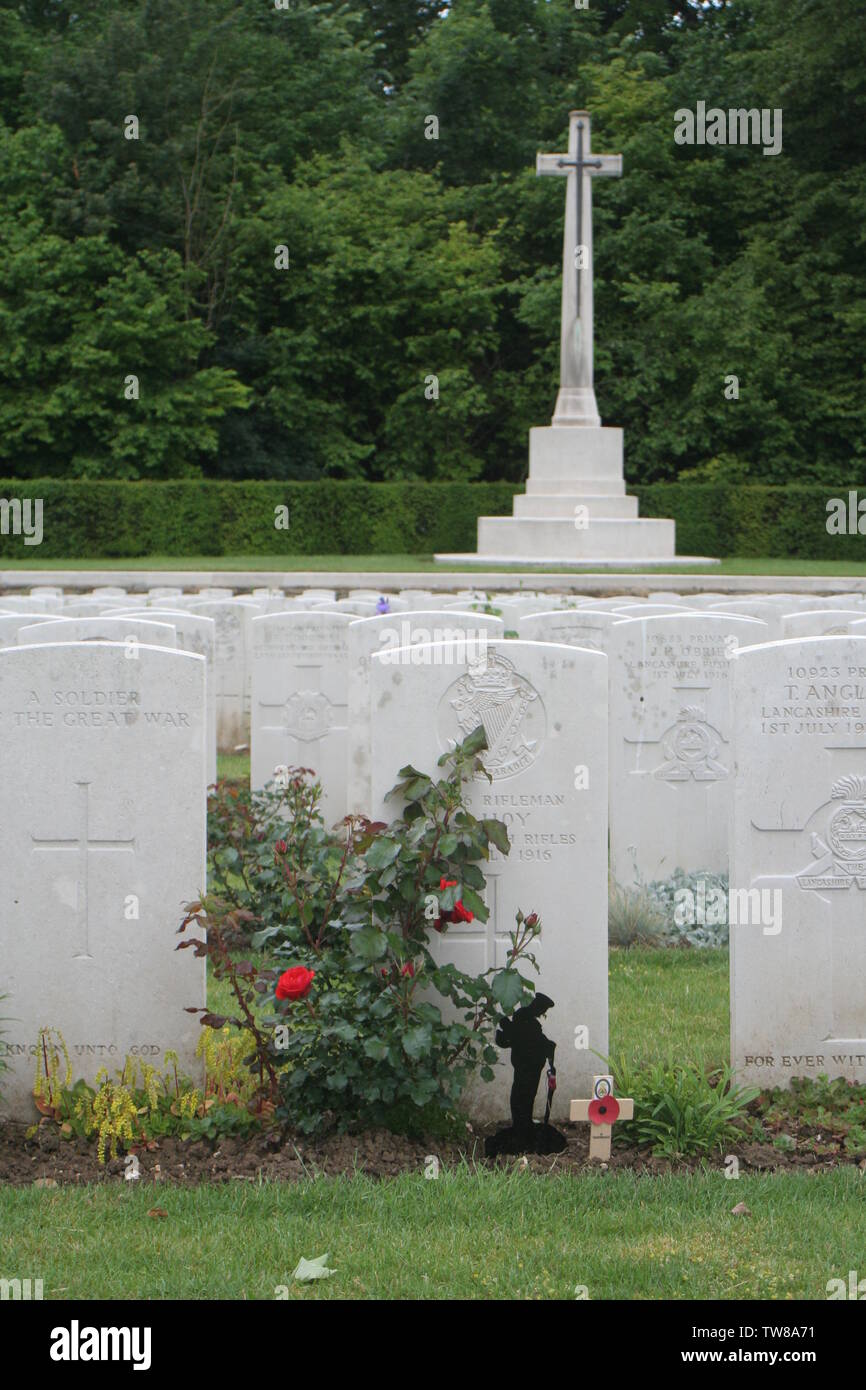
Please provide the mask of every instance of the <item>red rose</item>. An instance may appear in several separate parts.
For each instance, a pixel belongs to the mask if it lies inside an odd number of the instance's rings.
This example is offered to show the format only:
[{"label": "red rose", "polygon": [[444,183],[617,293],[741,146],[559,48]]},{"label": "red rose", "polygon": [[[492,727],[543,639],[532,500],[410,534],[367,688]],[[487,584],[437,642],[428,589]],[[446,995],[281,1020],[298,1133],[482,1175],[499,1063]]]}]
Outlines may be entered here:
[{"label": "red rose", "polygon": [[465,908],[461,900],[457,900],[450,916],[451,922],[470,922],[474,920],[474,915],[472,911]]},{"label": "red rose", "polygon": [[440,886],[439,884],[440,892],[452,886],[457,886],[457,881],[449,881],[444,878],[440,878]]},{"label": "red rose", "polygon": [[538,915],[535,911],[525,918],[525,925],[531,929],[537,925],[538,921]]},{"label": "red rose", "polygon": [[414,977],[415,972],[413,962],[408,962],[401,968],[401,976],[407,976],[411,978]]},{"label": "red rose", "polygon": [[283,1000],[298,1000],[304,998],[310,991],[315,973],[302,966],[296,966],[290,968],[281,975],[276,987],[276,998]]},{"label": "red rose", "polygon": [[280,854],[286,854],[288,850],[287,842],[282,838],[275,843],[275,853]]}]

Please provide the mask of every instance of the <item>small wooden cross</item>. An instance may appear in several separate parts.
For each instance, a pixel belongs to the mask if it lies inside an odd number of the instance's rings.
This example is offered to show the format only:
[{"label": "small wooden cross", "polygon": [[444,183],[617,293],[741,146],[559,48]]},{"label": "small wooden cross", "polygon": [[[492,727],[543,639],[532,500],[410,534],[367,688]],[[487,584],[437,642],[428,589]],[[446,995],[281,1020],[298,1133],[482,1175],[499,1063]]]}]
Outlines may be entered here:
[{"label": "small wooden cross", "polygon": [[611,1153],[612,1125],[618,1119],[632,1119],[634,1112],[634,1102],[632,1098],[613,1098],[613,1076],[601,1075],[593,1078],[593,1098],[589,1100],[572,1100],[570,1104],[570,1121],[589,1121],[591,1125],[589,1151],[589,1161],[608,1161]]}]

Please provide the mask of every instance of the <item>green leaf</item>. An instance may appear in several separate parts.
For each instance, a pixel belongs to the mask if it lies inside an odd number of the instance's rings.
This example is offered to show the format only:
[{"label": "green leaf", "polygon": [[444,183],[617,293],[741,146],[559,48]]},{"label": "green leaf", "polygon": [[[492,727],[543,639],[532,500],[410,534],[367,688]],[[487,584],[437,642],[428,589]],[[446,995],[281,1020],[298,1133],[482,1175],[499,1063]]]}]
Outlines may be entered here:
[{"label": "green leaf", "polygon": [[384,933],[373,927],[366,927],[351,934],[351,948],[354,953],[366,961],[374,961],[382,957],[387,949],[387,939]]},{"label": "green leaf", "polygon": [[497,973],[492,979],[492,993],[494,998],[506,1013],[514,1009],[522,997],[523,993],[523,980],[517,971],[512,969],[506,969]]},{"label": "green leaf", "polygon": [[483,899],[471,888],[464,886],[462,892],[462,901],[465,907],[484,923],[489,919],[489,910]]},{"label": "green leaf", "polygon": [[483,725],[479,725],[458,747],[455,751],[462,756],[472,756],[480,753],[488,748],[488,743]]},{"label": "green leaf", "polygon": [[401,788],[402,794],[407,801],[418,801],[424,798],[430,790],[432,785],[430,778],[425,776],[420,776],[408,782]]},{"label": "green leaf", "polygon": [[381,1039],[370,1038],[364,1041],[363,1048],[365,1055],[372,1060],[379,1061],[384,1060],[387,1054],[387,1044]]},{"label": "green leaf", "polygon": [[368,867],[372,870],[384,869],[399,857],[401,849],[399,842],[385,837],[380,837],[375,841],[367,852],[366,859]]},{"label": "green leaf", "polygon": [[482,820],[481,825],[488,840],[503,854],[508,854],[510,850],[510,841],[505,823],[492,818]]},{"label": "green leaf", "polygon": [[410,1058],[417,1059],[424,1055],[430,1048],[432,1041],[432,1032],[431,1027],[427,1022],[411,1028],[403,1035],[402,1042],[403,1049]]}]

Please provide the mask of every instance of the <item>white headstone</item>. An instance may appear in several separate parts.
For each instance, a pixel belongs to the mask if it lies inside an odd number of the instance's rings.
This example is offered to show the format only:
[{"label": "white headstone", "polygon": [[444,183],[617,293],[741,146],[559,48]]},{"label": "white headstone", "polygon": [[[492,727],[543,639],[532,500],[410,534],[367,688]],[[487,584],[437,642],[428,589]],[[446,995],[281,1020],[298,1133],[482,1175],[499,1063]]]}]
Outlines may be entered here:
[{"label": "white headstone", "polygon": [[17,632],[23,627],[29,627],[43,624],[52,621],[53,615],[38,616],[32,613],[4,614],[0,613],[0,647],[17,645]]},{"label": "white headstone", "polygon": [[197,653],[206,659],[206,708],[207,780],[210,787],[217,779],[216,702],[215,697],[215,620],[200,613],[166,608],[145,607],[141,609],[124,610],[118,617],[139,617],[147,620],[170,624],[176,631],[176,645],[180,649]]},{"label": "white headstone", "polygon": [[310,611],[334,613],[342,613],[357,617],[375,616],[377,612],[377,601],[370,599],[343,599],[332,602],[316,603]]},{"label": "white headstone", "polygon": [[768,630],[766,640],[771,641],[781,637],[781,607],[765,599],[747,598],[742,600],[734,599],[712,605],[709,611],[737,614],[756,618],[767,623]]},{"label": "white headstone", "polygon": [[17,636],[18,645],[51,642],[74,642],[101,641],[131,643],[136,642],[171,648],[176,647],[176,633],[172,625],[155,621],[112,616],[106,617],[97,616],[82,618],[58,617],[47,622],[42,621],[19,628]]},{"label": "white headstone", "polygon": [[[539,912],[543,928],[533,947],[541,974],[524,964],[520,972],[556,1002],[545,1020],[545,1032],[557,1042],[558,1097],[583,1094],[598,1066],[593,1050],[607,1056],[607,838],[606,661],[603,654],[513,640],[490,644],[487,667],[472,668],[428,647],[429,661],[416,666],[413,648],[395,662],[393,653],[375,654],[371,661],[373,812],[377,819],[391,820],[400,808],[385,798],[406,763],[436,776],[438,756],[482,723],[487,731],[489,750],[483,757],[494,781],[481,778],[467,790],[471,813],[506,821],[512,843],[508,857],[493,852],[484,866],[490,921],[451,926],[432,946],[438,957],[474,974],[507,964],[516,910]],[[479,1083],[471,1098],[472,1113],[482,1118],[507,1116],[512,1073],[504,1054],[491,1084]]]},{"label": "white headstone", "polygon": [[146,596],[148,604],[153,603],[158,604],[167,599],[171,599],[178,598],[183,596],[183,591],[180,587],[166,586],[156,586],[148,588]]},{"label": "white headstone", "polygon": [[83,617],[103,614],[108,608],[117,608],[121,609],[129,606],[129,596],[101,596],[88,595],[84,596],[66,596],[61,612],[64,617]]},{"label": "white headstone", "polygon": [[351,621],[348,631],[348,701],[349,705],[347,793],[349,812],[370,815],[372,802],[370,678],[370,658],[375,651],[465,639],[466,657],[471,662],[485,657],[487,641],[504,635],[503,620],[486,615],[432,609],[396,615],[387,614]]},{"label": "white headstone", "polygon": [[0,595],[0,609],[7,613],[14,612],[37,614],[55,610],[54,600],[34,595]]},{"label": "white headstone", "polygon": [[251,667],[249,657],[250,621],[262,611],[257,602],[249,599],[199,600],[182,605],[188,612],[213,618],[215,622],[214,691],[216,707],[217,747],[229,751],[249,740]]},{"label": "white headstone", "polygon": [[734,654],[731,676],[736,787],[732,815],[731,889],[738,895],[737,924],[730,927],[732,1063],[741,1080],[762,1086],[786,1084],[793,1077],[843,1076],[862,1085],[866,1080],[866,646],[866,637],[833,636],[772,643]]},{"label": "white headstone", "polygon": [[200,1079],[201,1067],[194,1055],[201,1030],[196,1017],[183,1010],[205,1004],[205,962],[176,949],[184,905],[199,898],[205,879],[204,661],[196,655],[141,646],[133,659],[117,644],[84,643],[7,648],[0,651],[0,987],[6,1021],[0,1047],[11,1070],[3,1074],[3,1094],[15,1117],[31,1116],[36,1042],[41,1026],[62,1032],[75,1074],[91,1081],[101,1066],[113,1074],[127,1054],[161,1066],[167,1048],[178,1052],[179,1070]]},{"label": "white headstone", "polygon": [[347,814],[346,773],[348,706],[347,629],[352,617],[346,613],[298,612],[255,617],[251,625],[252,678],[251,758],[251,787],[257,790],[273,780],[276,766],[297,766],[313,768],[323,788],[321,808],[327,824],[333,824]]},{"label": "white headstone", "polygon": [[622,620],[621,615],[593,610],[553,610],[549,612],[529,614],[519,620],[519,635],[521,639],[539,642],[549,642],[605,652],[608,638],[614,624]]},{"label": "white headstone", "polygon": [[816,609],[782,614],[781,629],[781,639],[795,639],[812,636],[843,635],[848,631],[850,624],[863,618],[862,609],[826,609]]},{"label": "white headstone", "polygon": [[605,643],[610,662],[610,846],[612,875],[623,886],[669,878],[676,870],[722,872],[728,867],[728,819],[732,782],[728,681],[731,650],[766,638],[766,625],[755,619],[709,613],[622,620],[612,627]]},{"label": "white headstone", "polygon": [[688,605],[683,603],[673,604],[665,604],[649,602],[641,603],[624,603],[615,610],[620,617],[662,616],[690,611]]}]

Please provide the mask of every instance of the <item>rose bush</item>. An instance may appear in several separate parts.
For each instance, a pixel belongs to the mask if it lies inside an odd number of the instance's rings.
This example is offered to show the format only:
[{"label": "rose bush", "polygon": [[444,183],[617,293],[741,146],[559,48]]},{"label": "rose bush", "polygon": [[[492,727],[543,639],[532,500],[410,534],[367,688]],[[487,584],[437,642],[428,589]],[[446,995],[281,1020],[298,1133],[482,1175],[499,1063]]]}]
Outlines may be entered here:
[{"label": "rose bush", "polygon": [[389,796],[400,802],[399,815],[389,824],[348,816],[335,831],[325,830],[318,808],[320,790],[306,770],[293,769],[285,787],[258,798],[234,798],[238,815],[226,814],[230,797],[218,790],[214,879],[223,893],[193,906],[183,926],[200,922],[218,942],[248,935],[253,948],[288,963],[282,974],[245,961],[236,993],[246,1001],[235,1024],[249,1028],[253,996],[268,996],[273,1010],[254,1024],[255,1050],[249,1063],[272,1089],[282,1121],[308,1133],[333,1123],[342,1129],[380,1125],[420,1130],[438,1113],[452,1111],[473,1072],[489,1081],[498,1053],[491,1040],[496,1018],[529,1001],[535,985],[517,970],[522,960],[535,965],[530,949],[539,926],[537,914],[517,914],[507,966],[473,976],[435,958],[429,944],[456,922],[487,919],[484,868],[492,848],[505,855],[510,847],[505,824],[493,818],[476,818],[464,804],[467,781],[486,775],[480,755],[487,745],[481,728],[439,760],[437,777],[405,766]]}]

